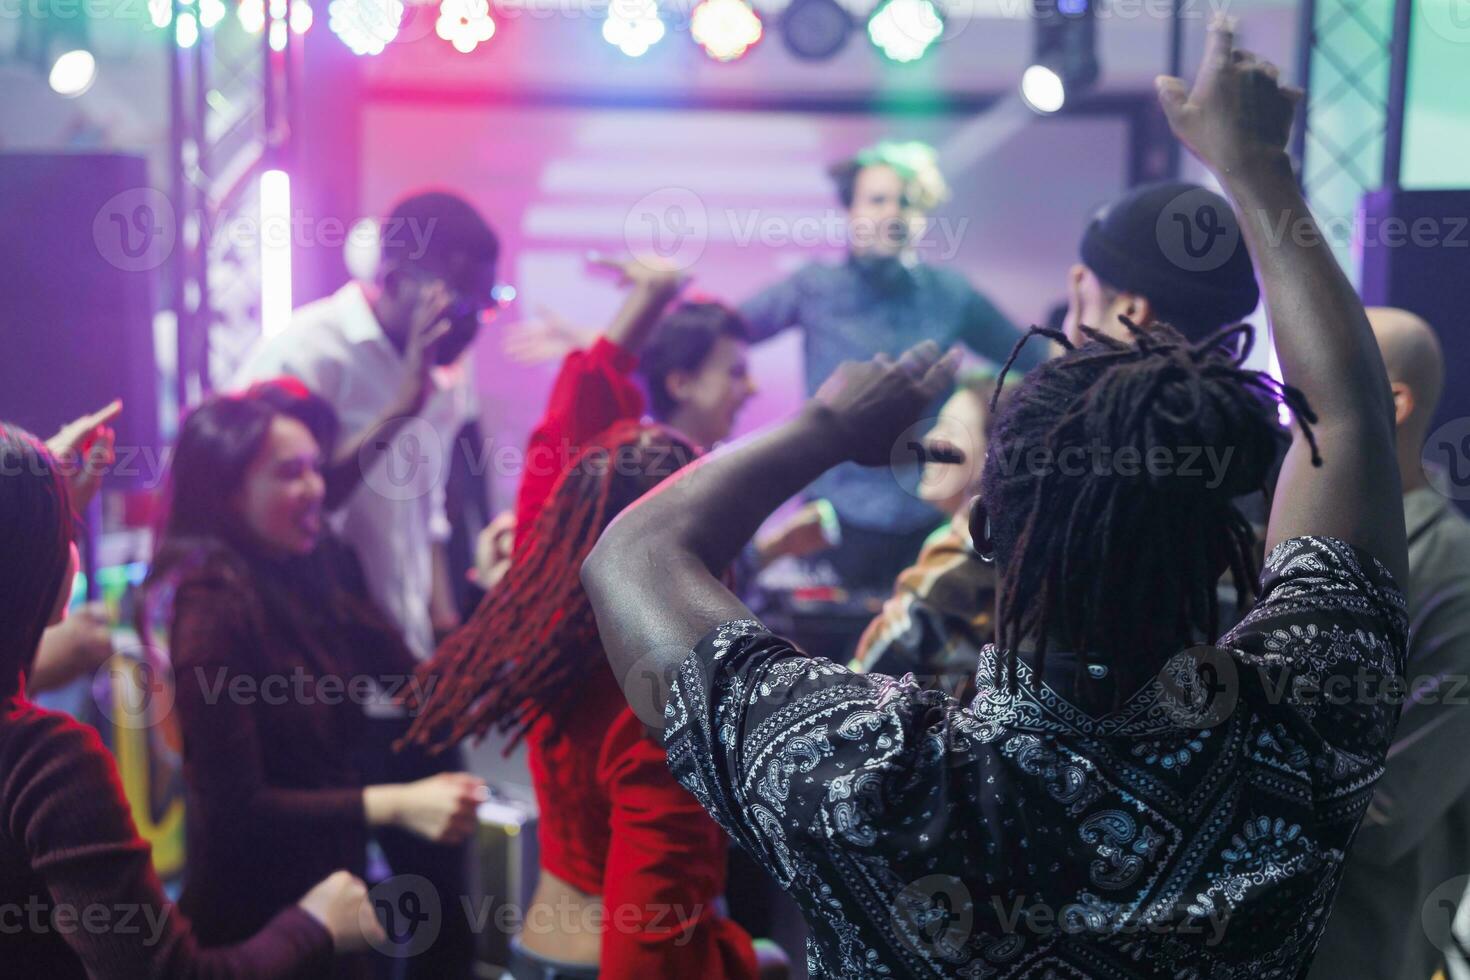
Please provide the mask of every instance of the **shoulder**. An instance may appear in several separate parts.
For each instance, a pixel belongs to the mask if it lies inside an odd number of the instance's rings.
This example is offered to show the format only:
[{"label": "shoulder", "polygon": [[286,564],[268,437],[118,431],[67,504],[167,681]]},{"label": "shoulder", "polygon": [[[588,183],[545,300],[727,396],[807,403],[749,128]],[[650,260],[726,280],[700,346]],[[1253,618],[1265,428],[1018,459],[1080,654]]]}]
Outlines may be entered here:
[{"label": "shoulder", "polygon": [[932,264],[927,262],[919,262],[913,268],[913,275],[946,292],[968,297],[980,295],[966,275],[950,267]]},{"label": "shoulder", "polygon": [[171,654],[176,660],[201,653],[188,641],[196,635],[244,634],[256,629],[261,612],[258,594],[248,567],[239,558],[217,553],[171,575],[171,619],[174,629]]},{"label": "shoulder", "polygon": [[282,375],[299,377],[315,389],[329,379],[320,377],[331,365],[350,360],[353,346],[347,325],[353,314],[348,302],[365,303],[360,294],[355,298],[344,295],[348,286],[334,294],[315,301],[295,310],[286,328],[271,337],[261,337],[246,357],[233,382],[234,387],[243,388],[253,383]]},{"label": "shoulder", "polygon": [[3,768],[4,817],[8,822],[27,801],[49,796],[53,790],[86,787],[94,791],[99,781],[115,781],[115,769],[112,758],[95,729],[77,721],[69,715],[41,707],[24,700],[14,700],[7,704],[0,718],[0,764]]}]

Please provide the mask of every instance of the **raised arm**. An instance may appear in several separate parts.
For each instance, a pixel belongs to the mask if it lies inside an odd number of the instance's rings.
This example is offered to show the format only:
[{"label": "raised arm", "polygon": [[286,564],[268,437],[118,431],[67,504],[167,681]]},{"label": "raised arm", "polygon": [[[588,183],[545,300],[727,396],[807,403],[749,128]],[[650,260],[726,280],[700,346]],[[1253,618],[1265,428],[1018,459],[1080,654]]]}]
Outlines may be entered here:
[{"label": "raised arm", "polygon": [[586,350],[573,350],[565,359],[551,390],[546,410],[529,438],[523,474],[517,495],[515,539],[517,547],[525,540],[574,452],[612,424],[624,418],[638,418],[643,412],[643,396],[631,378],[637,356],[669,302],[677,295],[687,279],[675,269],[647,266],[634,261],[618,262],[594,258],[595,263],[616,270],[631,288],[607,330]]},{"label": "raised arm", "polygon": [[640,719],[650,726],[662,725],[663,689],[651,700],[643,686],[648,675],[667,677],[701,636],[722,622],[751,616],[748,610],[717,578],[763,521],[783,502],[828,468],[850,459],[866,465],[887,465],[893,442],[952,381],[958,352],[943,356],[932,342],[910,349],[897,363],[886,357],[843,365],[796,418],[721,450],[692,465],[627,510],[606,530],[583,567],[582,579],[597,617],[600,638],[614,670]]},{"label": "raised arm", "polygon": [[800,272],[767,287],[740,305],[739,310],[750,332],[751,343],[759,343],[787,329],[797,325],[801,291]]},{"label": "raised arm", "polygon": [[[967,284],[968,294],[965,300],[961,336],[963,343],[977,354],[998,365],[1005,363],[1022,334],[986,296]],[[1032,342],[1026,345],[1017,356],[1013,368],[1025,371],[1039,365],[1049,356],[1050,350],[1047,345]]]},{"label": "raised arm", "polygon": [[1359,547],[1381,560],[1401,585],[1406,582],[1407,560],[1400,484],[1395,456],[1393,403],[1383,363],[1362,305],[1317,226],[1296,184],[1285,149],[1299,92],[1280,85],[1275,67],[1235,48],[1232,24],[1223,18],[1212,25],[1204,61],[1191,89],[1175,77],[1158,79],[1160,100],[1174,132],[1217,177],[1234,207],[1261,281],[1284,380],[1302,391],[1316,414],[1315,434],[1320,464],[1303,436],[1298,434],[1284,461],[1268,526],[1267,549],[1284,539],[1304,535],[1335,536]]}]

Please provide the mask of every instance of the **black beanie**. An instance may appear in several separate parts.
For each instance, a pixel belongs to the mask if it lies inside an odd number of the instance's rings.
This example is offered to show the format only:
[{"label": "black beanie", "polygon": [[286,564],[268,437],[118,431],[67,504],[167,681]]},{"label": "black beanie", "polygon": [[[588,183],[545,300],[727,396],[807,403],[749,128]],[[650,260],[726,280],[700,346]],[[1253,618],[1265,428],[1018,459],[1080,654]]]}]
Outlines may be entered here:
[{"label": "black beanie", "polygon": [[1255,309],[1260,298],[1253,267],[1231,207],[1223,197],[1201,186],[1181,182],[1143,184],[1102,208],[1088,226],[1081,243],[1081,260],[1108,286],[1148,298],[1157,318],[1171,323],[1195,341],[1223,326],[1241,321]]}]

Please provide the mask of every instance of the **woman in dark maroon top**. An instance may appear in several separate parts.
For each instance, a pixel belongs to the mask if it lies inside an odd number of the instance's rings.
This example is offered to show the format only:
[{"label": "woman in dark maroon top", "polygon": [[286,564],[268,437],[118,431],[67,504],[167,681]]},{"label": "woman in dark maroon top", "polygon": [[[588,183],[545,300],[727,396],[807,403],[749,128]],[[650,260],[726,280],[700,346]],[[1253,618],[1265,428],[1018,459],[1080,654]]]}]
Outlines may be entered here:
[{"label": "woman in dark maroon top", "polygon": [[138,836],[112,760],[95,732],[64,715],[33,706],[24,695],[26,678],[44,628],[62,620],[77,566],[72,505],[54,459],[40,443],[17,428],[0,425],[0,573],[0,965],[6,976],[58,978],[225,977],[317,977],[330,970],[333,952],[363,947],[358,917],[380,942],[382,934],[365,910],[363,882],[346,872],[333,873],[300,898],[302,889],[254,934],[235,947],[202,951],[189,922],[169,903],[152,868],[149,846]]},{"label": "woman in dark maroon top", "polygon": [[[407,784],[366,787],[351,758],[363,731],[367,702],[394,696],[412,675],[416,663],[392,626],[368,598],[355,557],[323,531],[323,455],[335,442],[335,418],[328,405],[295,382],[281,380],[204,402],[183,422],[172,464],[170,506],[149,581],[150,599],[171,599],[170,657],[184,747],[188,852],[182,905],[207,944],[236,942],[268,921],[325,868],[344,867],[363,872],[371,827],[398,826],[434,842],[459,843],[471,833],[484,784],[465,773],[445,773]],[[353,975],[368,968],[363,961],[338,963],[337,974]],[[446,908],[458,908],[459,896],[440,896]]]}]

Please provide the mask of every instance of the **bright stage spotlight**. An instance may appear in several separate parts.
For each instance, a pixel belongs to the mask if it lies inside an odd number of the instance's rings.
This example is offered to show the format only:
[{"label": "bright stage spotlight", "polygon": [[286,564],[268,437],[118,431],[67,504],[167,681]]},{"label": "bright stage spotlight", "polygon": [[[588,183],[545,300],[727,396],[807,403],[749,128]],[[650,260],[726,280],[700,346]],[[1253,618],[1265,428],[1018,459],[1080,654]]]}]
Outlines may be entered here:
[{"label": "bright stage spotlight", "polygon": [[79,97],[89,90],[96,78],[96,64],[94,56],[85,49],[69,50],[57,57],[51,68],[49,75],[49,84],[53,91],[62,96],[72,98]]},{"label": "bright stage spotlight", "polygon": [[1020,89],[1020,93],[1027,106],[1040,114],[1051,114],[1061,109],[1066,101],[1066,87],[1061,77],[1051,68],[1039,64],[1028,67],[1023,74]]},{"label": "bright stage spotlight", "polygon": [[175,42],[179,48],[190,48],[198,42],[200,31],[199,24],[196,14],[188,9],[179,13],[174,23],[175,33]]},{"label": "bright stage spotlight", "polygon": [[693,11],[690,23],[691,34],[711,58],[720,61],[731,61],[740,57],[762,37],[762,27],[760,19],[749,5],[742,0],[702,0]]},{"label": "bright stage spotlight", "polygon": [[665,26],[659,15],[656,0],[618,0],[609,9],[608,15],[602,26],[602,34],[605,40],[617,47],[628,57],[640,57],[654,44],[663,38],[666,32]]},{"label": "bright stage spotlight", "polygon": [[272,169],[261,174],[259,186],[260,208],[260,257],[261,291],[260,306],[262,331],[265,337],[275,336],[289,324],[292,307],[292,261],[290,185],[288,174],[284,170]]},{"label": "bright stage spotlight", "polygon": [[236,11],[238,21],[242,29],[249,34],[259,34],[264,28],[266,17],[265,5],[264,0],[241,0]]},{"label": "bright stage spotlight", "polygon": [[436,23],[436,32],[440,38],[450,42],[454,48],[462,53],[471,53],[481,43],[488,41],[495,34],[496,24],[490,13],[488,0],[443,0]]},{"label": "bright stage spotlight", "polygon": [[314,21],[314,13],[309,0],[291,0],[289,10],[288,21],[291,32],[300,35],[307,33],[310,29]]},{"label": "bright stage spotlight", "polygon": [[1028,107],[1040,114],[1050,114],[1058,111],[1072,98],[1092,85],[1100,73],[1096,50],[1095,0],[1034,0],[1033,8],[1035,31],[1033,64],[1024,71],[1020,86],[1020,94]]},{"label": "bright stage spotlight", "polygon": [[847,43],[855,24],[852,15],[835,0],[794,0],[780,15],[779,27],[784,44],[793,55],[804,60],[819,61],[835,56]]},{"label": "bright stage spotlight", "polygon": [[208,30],[214,28],[225,18],[227,11],[222,0],[199,0],[199,16],[201,28]]},{"label": "bright stage spotlight", "polygon": [[891,61],[906,63],[919,59],[944,32],[943,14],[933,0],[886,0],[874,12],[868,21],[867,30],[872,43]]},{"label": "bright stage spotlight", "polygon": [[402,0],[331,0],[328,10],[328,27],[355,55],[379,55],[391,41],[397,37],[405,10]]}]

